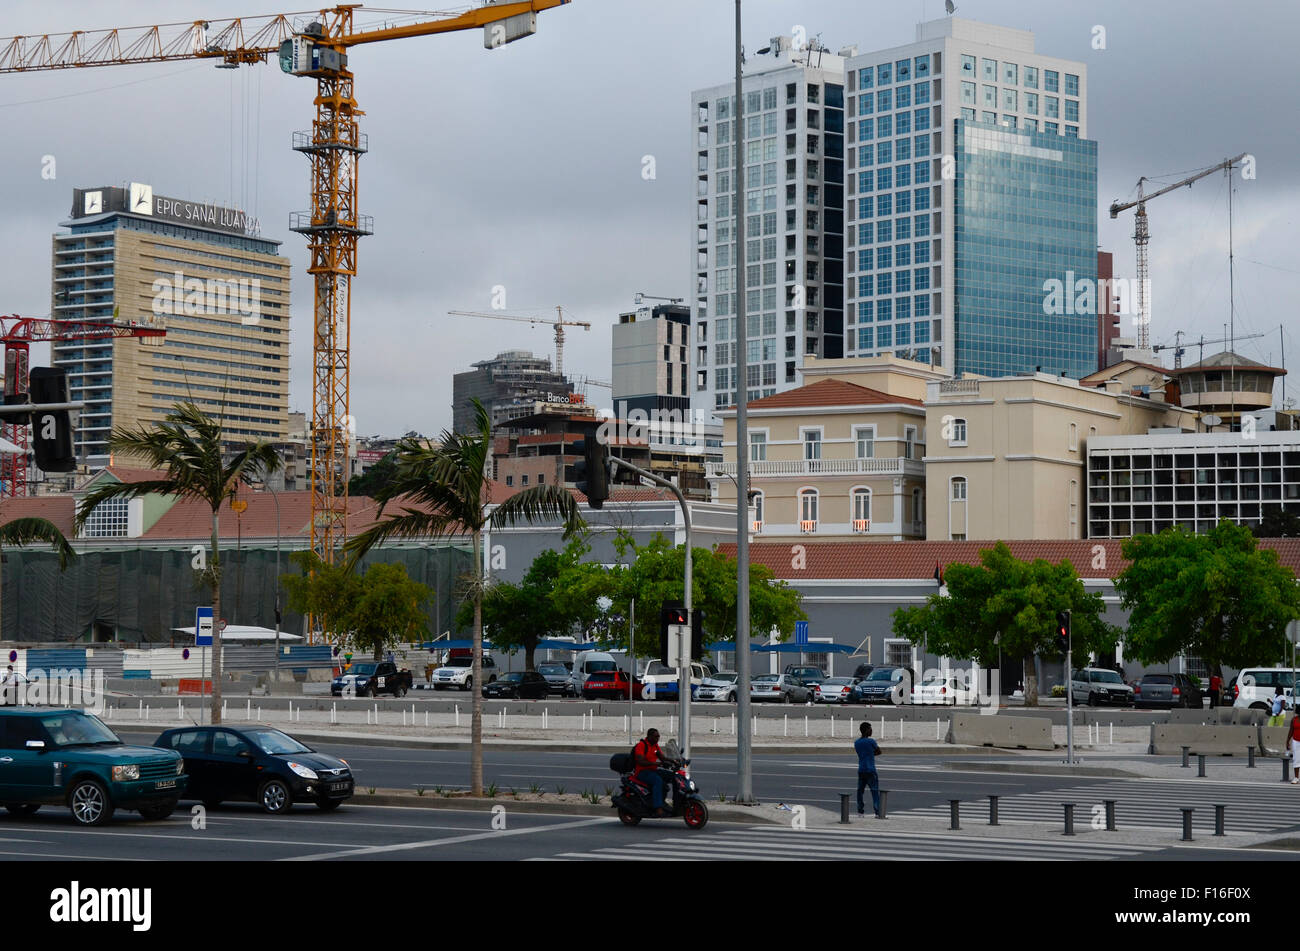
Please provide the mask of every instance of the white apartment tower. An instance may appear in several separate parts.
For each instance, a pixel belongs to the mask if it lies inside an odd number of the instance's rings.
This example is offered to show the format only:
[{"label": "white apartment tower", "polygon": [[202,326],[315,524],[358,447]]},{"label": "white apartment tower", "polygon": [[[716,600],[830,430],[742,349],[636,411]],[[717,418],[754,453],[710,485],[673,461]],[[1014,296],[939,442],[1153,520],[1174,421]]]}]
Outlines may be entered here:
[{"label": "white apartment tower", "polygon": [[[744,110],[747,355],[748,378],[743,384],[750,401],[799,386],[799,367],[805,355],[833,358],[844,356],[844,66],[856,47],[831,54],[816,43],[796,43],[797,37],[779,36],[745,63]],[[710,413],[734,405],[742,383],[737,377],[736,328],[735,181],[735,85],[733,81],[694,91],[690,104],[697,177],[692,196],[695,226],[690,248],[694,314],[691,396],[693,408]]]}]

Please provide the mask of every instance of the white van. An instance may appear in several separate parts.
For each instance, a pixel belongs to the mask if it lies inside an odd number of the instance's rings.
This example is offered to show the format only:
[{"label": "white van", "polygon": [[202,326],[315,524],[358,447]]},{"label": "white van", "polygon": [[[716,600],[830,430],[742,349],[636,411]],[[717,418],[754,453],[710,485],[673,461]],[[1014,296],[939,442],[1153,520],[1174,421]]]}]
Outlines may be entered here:
[{"label": "white van", "polygon": [[1272,667],[1274,668],[1248,668],[1241,671],[1235,681],[1235,698],[1232,703],[1233,707],[1270,710],[1276,687],[1283,687],[1287,709],[1294,709],[1292,670],[1288,668]]},{"label": "white van", "polygon": [[618,669],[618,664],[610,653],[598,651],[582,651],[575,655],[573,666],[570,676],[570,691],[573,696],[581,697],[584,683],[592,673],[600,671],[612,671]]}]

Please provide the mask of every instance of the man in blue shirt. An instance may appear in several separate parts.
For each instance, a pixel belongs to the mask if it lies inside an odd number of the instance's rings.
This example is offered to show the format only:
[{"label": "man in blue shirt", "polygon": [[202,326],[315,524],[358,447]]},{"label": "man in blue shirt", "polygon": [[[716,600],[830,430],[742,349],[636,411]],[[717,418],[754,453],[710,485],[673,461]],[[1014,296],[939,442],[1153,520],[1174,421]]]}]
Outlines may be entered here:
[{"label": "man in blue shirt", "polygon": [[853,743],[858,757],[858,783],[857,796],[858,816],[865,816],[863,791],[866,786],[870,787],[873,804],[873,813],[879,818],[880,811],[879,783],[874,760],[875,756],[884,754],[877,741],[871,738],[872,730],[870,722],[863,722],[860,726],[861,737]]}]

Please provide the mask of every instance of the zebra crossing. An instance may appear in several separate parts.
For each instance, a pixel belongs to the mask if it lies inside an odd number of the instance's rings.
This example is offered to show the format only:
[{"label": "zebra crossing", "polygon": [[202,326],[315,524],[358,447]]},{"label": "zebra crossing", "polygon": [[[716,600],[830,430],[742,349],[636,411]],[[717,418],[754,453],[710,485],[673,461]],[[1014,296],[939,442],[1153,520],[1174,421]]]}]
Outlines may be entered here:
[{"label": "zebra crossing", "polygon": [[[1225,805],[1225,829],[1230,833],[1265,833],[1300,826],[1300,791],[1289,784],[1241,783],[1147,780],[1115,780],[1101,783],[998,797],[999,824],[1026,822],[1062,824],[1064,803],[1075,802],[1075,826],[1083,827],[1104,817],[1104,800],[1115,800],[1116,828],[1178,830],[1182,828],[1182,807],[1193,807],[1193,830],[1213,832],[1216,803]],[[949,821],[950,805],[944,802],[922,807],[890,810],[893,816]],[[988,798],[964,799],[960,805],[962,824],[988,821]]]},{"label": "zebra crossing", "polygon": [[936,833],[894,833],[859,824],[850,829],[793,829],[775,826],[755,826],[666,836],[580,852],[563,852],[538,861],[595,860],[620,861],[950,861],[990,860],[999,861],[1094,861],[1124,859],[1164,847],[1115,843],[1033,841],[983,836],[960,837]]}]

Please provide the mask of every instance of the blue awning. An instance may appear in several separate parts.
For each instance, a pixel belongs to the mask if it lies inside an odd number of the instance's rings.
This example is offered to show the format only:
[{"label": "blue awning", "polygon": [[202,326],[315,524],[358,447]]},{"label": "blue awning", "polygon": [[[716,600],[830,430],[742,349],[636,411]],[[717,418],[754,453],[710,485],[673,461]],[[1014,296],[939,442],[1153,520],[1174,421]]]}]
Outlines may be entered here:
[{"label": "blue awning", "polygon": [[569,640],[547,639],[538,640],[536,647],[539,649],[554,650],[567,650],[576,651],[598,649],[593,644],[580,644]]},{"label": "blue awning", "polygon": [[757,652],[792,653],[830,653],[853,654],[859,650],[856,646],[832,643],[809,642],[804,644],[786,643],[762,646],[754,648]]},{"label": "blue awning", "polygon": [[[421,649],[432,650],[461,649],[473,648],[473,639],[457,639],[455,640],[444,640],[428,641],[424,642],[420,645]],[[492,649],[492,644],[488,641],[484,639],[483,646],[485,650]]]},{"label": "blue awning", "polygon": [[[736,647],[735,640],[727,642],[717,642],[705,645],[705,649],[711,651],[735,651]],[[751,651],[760,649],[758,645],[751,644]]]}]

